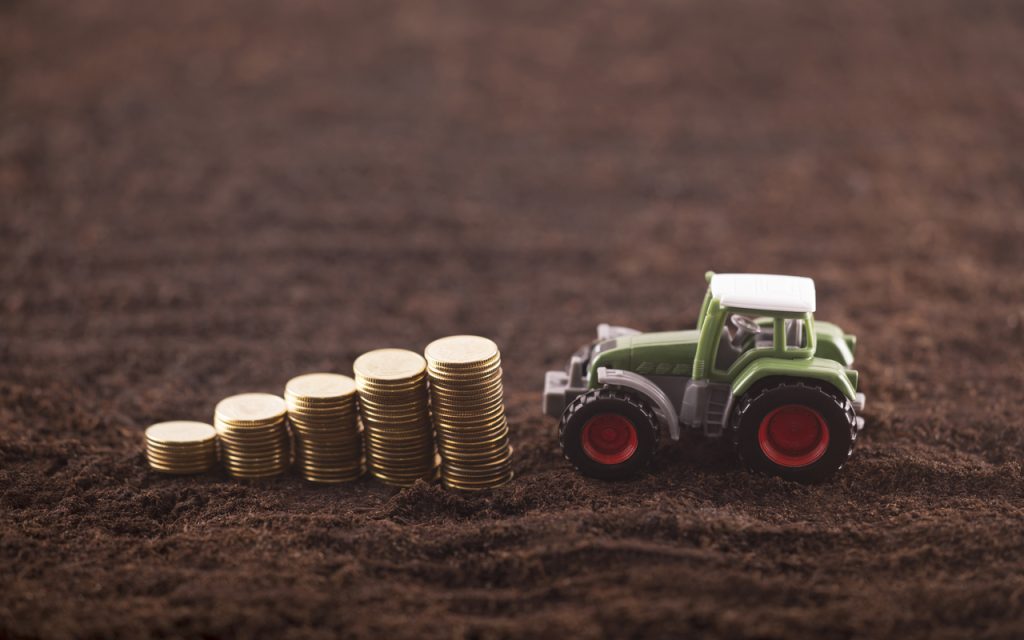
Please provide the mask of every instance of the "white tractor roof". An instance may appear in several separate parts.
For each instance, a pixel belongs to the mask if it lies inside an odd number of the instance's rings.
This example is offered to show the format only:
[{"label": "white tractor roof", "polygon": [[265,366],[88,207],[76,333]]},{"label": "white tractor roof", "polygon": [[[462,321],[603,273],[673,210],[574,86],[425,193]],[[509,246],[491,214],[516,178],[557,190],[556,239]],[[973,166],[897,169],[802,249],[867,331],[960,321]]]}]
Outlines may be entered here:
[{"label": "white tractor roof", "polygon": [[715,274],[712,278],[710,284],[712,296],[719,299],[722,306],[735,308],[785,312],[814,312],[816,308],[816,297],[814,281],[810,278],[778,275],[752,274]]}]

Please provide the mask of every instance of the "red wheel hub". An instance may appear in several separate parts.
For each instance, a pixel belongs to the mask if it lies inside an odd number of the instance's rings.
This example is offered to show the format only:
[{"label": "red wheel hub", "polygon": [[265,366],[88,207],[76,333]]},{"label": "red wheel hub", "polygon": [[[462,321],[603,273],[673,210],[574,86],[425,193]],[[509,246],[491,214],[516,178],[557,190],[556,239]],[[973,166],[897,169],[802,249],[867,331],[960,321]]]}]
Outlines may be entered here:
[{"label": "red wheel hub", "polygon": [[773,462],[783,467],[801,467],[809,465],[820,459],[827,449],[829,441],[829,432],[825,421],[820,413],[808,407],[800,405],[786,405],[775,409],[766,415],[760,425],[758,435],[759,444],[764,455]]},{"label": "red wheel hub", "polygon": [[584,451],[591,459],[602,464],[610,465],[623,463],[632,457],[638,448],[638,439],[635,427],[628,419],[616,414],[602,414],[593,417],[585,425],[582,431],[582,446]]}]

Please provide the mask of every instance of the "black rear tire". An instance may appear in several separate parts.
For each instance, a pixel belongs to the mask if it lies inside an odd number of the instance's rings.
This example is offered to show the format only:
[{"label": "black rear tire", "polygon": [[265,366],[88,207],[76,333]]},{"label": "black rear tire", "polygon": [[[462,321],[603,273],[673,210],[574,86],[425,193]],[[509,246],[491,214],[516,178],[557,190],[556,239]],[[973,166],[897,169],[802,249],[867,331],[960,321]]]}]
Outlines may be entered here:
[{"label": "black rear tire", "polygon": [[648,467],[657,448],[659,436],[657,420],[645,401],[637,395],[621,389],[601,388],[580,395],[564,410],[559,429],[559,438],[564,456],[582,474],[595,478],[613,480],[631,477]]},{"label": "black rear tire", "polygon": [[757,388],[742,397],[734,412],[731,424],[734,444],[741,461],[752,470],[803,483],[823,482],[833,476],[851,456],[857,432],[856,419],[852,404],[847,398],[829,385],[803,380],[781,380]]}]

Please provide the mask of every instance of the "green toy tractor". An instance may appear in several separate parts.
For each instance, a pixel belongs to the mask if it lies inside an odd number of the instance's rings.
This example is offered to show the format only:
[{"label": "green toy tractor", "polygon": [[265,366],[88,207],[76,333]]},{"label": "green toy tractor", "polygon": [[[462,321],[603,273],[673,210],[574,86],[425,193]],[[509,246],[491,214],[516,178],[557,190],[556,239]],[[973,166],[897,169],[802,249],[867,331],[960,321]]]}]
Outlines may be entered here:
[{"label": "green toy tractor", "polygon": [[801,482],[825,481],[843,466],[865,421],[856,414],[864,409],[865,395],[858,392],[858,372],[852,368],[857,339],[833,324],[813,320],[816,303],[814,282],[806,277],[748,274],[707,274],[708,287],[695,330],[643,333],[628,328],[599,325],[598,340],[577,350],[564,371],[550,371],[545,375],[544,413],[561,419],[559,433],[564,456],[584,475],[614,480],[632,475],[647,467],[656,450],[662,428],[676,441],[684,428],[731,440],[740,458],[750,469]]}]

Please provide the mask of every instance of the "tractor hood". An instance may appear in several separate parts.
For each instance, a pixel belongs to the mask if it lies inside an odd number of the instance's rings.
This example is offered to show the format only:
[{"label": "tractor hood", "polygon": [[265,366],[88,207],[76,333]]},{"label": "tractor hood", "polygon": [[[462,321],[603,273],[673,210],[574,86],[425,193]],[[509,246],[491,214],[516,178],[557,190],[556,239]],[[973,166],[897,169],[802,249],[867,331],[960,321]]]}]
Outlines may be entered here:
[{"label": "tractor hood", "polygon": [[856,337],[851,334],[845,334],[840,327],[832,323],[820,321],[816,321],[814,326],[817,342],[815,356],[835,361],[847,368],[853,365],[856,348]]},{"label": "tractor hood", "polygon": [[602,367],[631,371],[644,375],[670,375],[687,376],[691,374],[700,331],[692,330],[679,331],[657,332],[616,338],[616,346],[601,351],[595,356],[590,364],[589,370],[591,377],[595,376],[597,368]]}]

